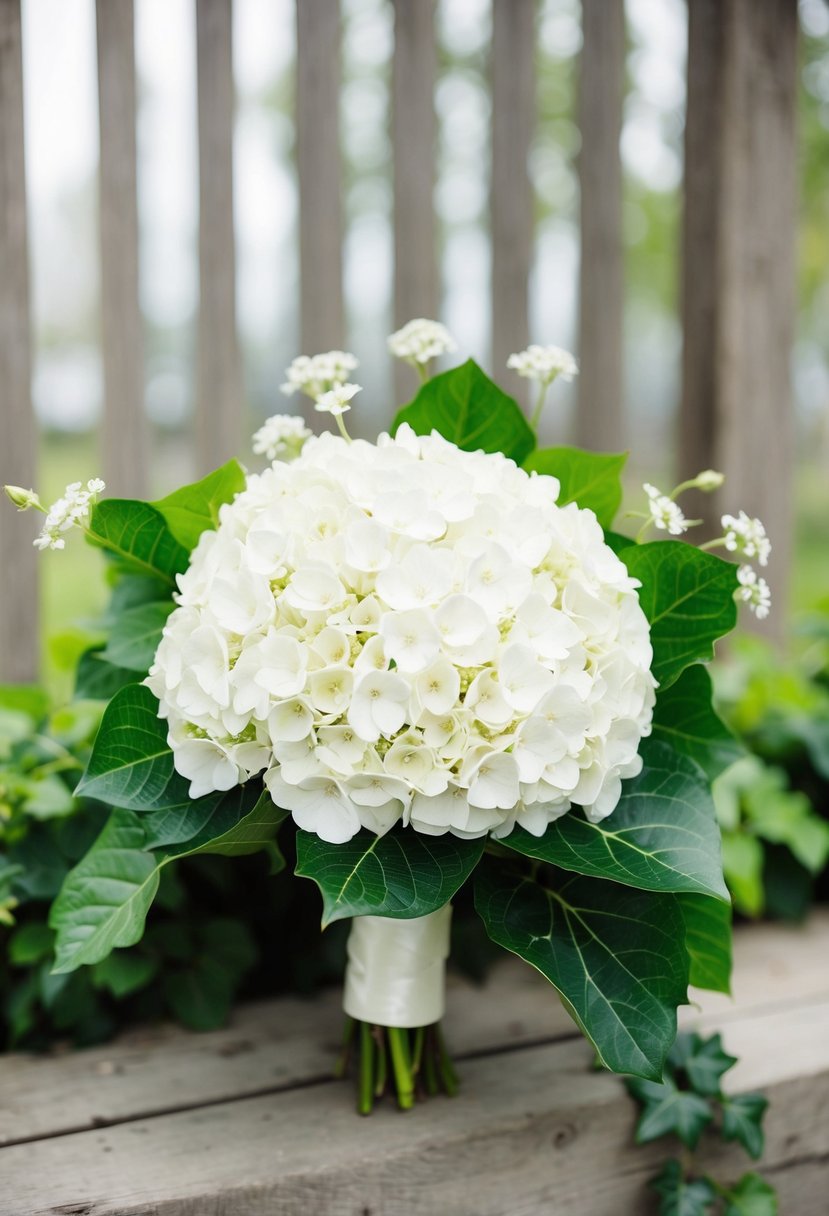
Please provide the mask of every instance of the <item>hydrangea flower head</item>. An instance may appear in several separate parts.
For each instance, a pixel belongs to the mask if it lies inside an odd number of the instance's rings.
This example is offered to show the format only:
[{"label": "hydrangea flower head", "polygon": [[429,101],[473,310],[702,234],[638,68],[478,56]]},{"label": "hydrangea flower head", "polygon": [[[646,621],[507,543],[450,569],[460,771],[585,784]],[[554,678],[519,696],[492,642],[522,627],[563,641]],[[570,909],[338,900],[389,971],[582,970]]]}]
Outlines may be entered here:
[{"label": "hydrangea flower head", "polygon": [[533,344],[523,351],[509,356],[507,367],[517,372],[519,376],[534,380],[546,387],[559,377],[569,382],[578,372],[578,366],[572,354],[562,348],[553,345],[543,346]]},{"label": "hydrangea flower head", "polygon": [[257,774],[300,827],[338,844],[364,828],[381,833],[399,822],[425,834],[506,835],[518,823],[537,835],[575,803],[596,821],[613,812],[624,778],[640,772],[639,743],[650,731],[655,696],[649,628],[631,578],[590,510],[556,505],[558,481],[524,471],[503,455],[461,451],[436,433],[421,438],[405,425],[373,444],[327,434],[309,439],[297,459],[249,476],[246,489],[221,509],[218,529],[204,532],[179,583],[178,605],[168,620],[147,683],[158,698],[177,770],[189,780],[192,797],[230,788]]},{"label": "hydrangea flower head", "polygon": [[261,428],[256,431],[252,439],[252,448],[255,454],[264,455],[271,461],[278,459],[289,460],[297,457],[305,441],[312,433],[301,416],[275,415],[268,418]]},{"label": "hydrangea flower head", "polygon": [[428,364],[433,358],[456,350],[456,343],[447,329],[441,323],[423,318],[416,318],[409,322],[388,338],[388,348],[392,355],[413,366]]},{"label": "hydrangea flower head", "polygon": [[724,532],[724,540],[725,548],[748,558],[756,558],[763,567],[767,565],[771,550],[771,544],[763,524],[759,519],[749,517],[746,512],[741,510],[738,516],[723,515],[721,521]]}]

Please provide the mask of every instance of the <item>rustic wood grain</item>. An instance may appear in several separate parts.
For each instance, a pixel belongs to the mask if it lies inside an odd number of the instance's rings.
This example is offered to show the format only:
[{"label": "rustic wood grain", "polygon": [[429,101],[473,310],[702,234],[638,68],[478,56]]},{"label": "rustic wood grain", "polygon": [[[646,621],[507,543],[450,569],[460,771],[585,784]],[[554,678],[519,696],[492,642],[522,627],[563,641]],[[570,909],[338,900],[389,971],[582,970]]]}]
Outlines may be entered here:
[{"label": "rustic wood grain", "polygon": [[623,0],[582,0],[583,43],[579,87],[579,122],[582,146],[579,155],[581,250],[579,285],[579,364],[576,436],[580,445],[605,451],[617,451],[626,445],[623,422],[623,305],[622,184],[620,145],[624,86],[625,36]]},{"label": "rustic wood grain", "polygon": [[[533,257],[534,227],[534,195],[529,170],[529,158],[537,108],[535,86],[535,0],[492,0],[492,160],[491,193],[492,298],[492,372],[497,379],[503,379],[508,355],[525,349],[529,342],[529,280]],[[526,383],[512,378],[509,391],[526,403]]]},{"label": "rustic wood grain", "polygon": [[[394,163],[394,323],[396,329],[415,317],[437,318],[439,301],[435,211],[433,199],[434,179],[435,129],[434,90],[437,58],[434,24],[434,0],[394,0],[395,38],[392,77],[392,132]],[[412,369],[396,360],[394,374],[396,401],[411,398],[414,381]]]},{"label": "rustic wood grain", "polygon": [[310,355],[343,346],[345,338],[342,275],[342,182],[339,123],[340,59],[340,0],[296,0],[297,45],[296,50],[296,152],[299,193],[300,274],[300,332],[303,353]]},{"label": "rustic wood grain", "polygon": [[139,299],[139,265],[136,150],[136,89],[133,0],[96,0],[100,149],[101,325],[104,392],[102,439],[103,472],[109,494],[116,497],[146,497],[148,486],[148,431],[144,403],[143,333]]},{"label": "rustic wood grain", "polygon": [[[29,294],[23,124],[23,98],[20,0],[0,0],[0,483],[34,487],[36,480],[36,428],[32,411]],[[31,544],[40,522],[35,512],[19,518],[4,497],[0,502],[0,569],[15,572],[12,587],[6,579],[0,611],[0,679],[13,681],[37,678],[39,633],[37,555]]]},{"label": "rustic wood grain", "polygon": [[232,62],[232,0],[196,0],[197,35],[198,118],[200,206],[199,233],[200,287],[196,413],[197,453],[200,473],[204,473],[236,455],[240,447],[244,405],[242,379],[236,320],[233,185],[233,146],[234,92]]}]

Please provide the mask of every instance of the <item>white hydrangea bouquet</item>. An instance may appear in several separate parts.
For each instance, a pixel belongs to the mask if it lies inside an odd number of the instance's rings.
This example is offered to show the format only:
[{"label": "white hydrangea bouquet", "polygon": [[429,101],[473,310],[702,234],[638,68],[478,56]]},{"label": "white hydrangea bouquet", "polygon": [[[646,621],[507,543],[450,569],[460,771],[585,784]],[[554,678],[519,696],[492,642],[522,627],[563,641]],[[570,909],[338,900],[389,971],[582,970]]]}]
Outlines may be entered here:
[{"label": "white hydrangea bouquet", "polygon": [[[157,503],[101,499],[102,483],[74,484],[48,513],[38,546],[63,547],[67,530],[78,525],[107,555],[113,590],[107,643],[82,659],[77,690],[110,700],[80,789],[114,809],[99,839],[67,879],[53,910],[58,972],[90,964],[139,939],[164,866],[187,853],[269,851],[279,868],[278,829],[296,831],[296,873],[319,884],[326,923],[352,917],[344,1001],[352,1052],[359,1058],[359,1110],[366,1112],[387,1088],[405,1109],[421,1094],[454,1090],[455,1076],[440,1033],[452,898],[468,881],[488,935],[544,973],[609,1069],[659,1080],[689,984],[728,989],[730,918],[709,783],[739,752],[714,710],[705,662],[736,619],[735,599],[766,613],[768,590],[756,573],[705,551],[717,545],[765,564],[769,545],[759,521],[727,515],[721,539],[699,548],[671,539],[644,541],[649,527],[679,536],[689,525],[675,499],[684,488],[717,489],[723,478],[710,470],[665,496],[650,485],[636,541],[613,532],[625,457],[536,446],[535,426],[551,382],[577,371],[567,352],[536,346],[511,358],[510,367],[539,384],[533,421],[472,362],[429,378],[429,361],[454,345],[442,325],[418,320],[390,339],[391,350],[421,371],[422,387],[375,443],[350,439],[344,419],[359,388],[348,380],[357,360],[342,351],[294,361],[284,390],[306,392],[339,429],[314,438],[301,418],[272,417],[253,439],[270,467],[251,475],[236,460]],[[17,507],[42,507],[34,492],[11,487]]]}]

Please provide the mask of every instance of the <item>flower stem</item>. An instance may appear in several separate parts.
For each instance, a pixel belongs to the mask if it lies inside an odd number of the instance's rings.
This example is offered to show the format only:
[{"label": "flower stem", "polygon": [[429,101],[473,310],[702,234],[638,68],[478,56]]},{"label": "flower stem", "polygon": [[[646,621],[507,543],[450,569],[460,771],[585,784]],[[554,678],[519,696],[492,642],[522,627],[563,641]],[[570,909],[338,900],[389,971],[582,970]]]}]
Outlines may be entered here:
[{"label": "flower stem", "polygon": [[424,384],[429,380],[429,367],[428,363],[415,362],[415,364],[421,383]]},{"label": "flower stem", "polygon": [[397,1093],[399,1107],[403,1110],[411,1109],[414,1104],[414,1086],[408,1040],[408,1031],[395,1027],[389,1027],[387,1033]]},{"label": "flower stem", "polygon": [[360,1114],[367,1115],[372,1112],[374,1101],[374,1046],[369,1023],[360,1022],[360,1076],[358,1110]]},{"label": "flower stem", "polygon": [[352,443],[352,438],[348,433],[341,414],[335,414],[335,419],[339,430],[342,436],[348,443]]},{"label": "flower stem", "polygon": [[381,1098],[385,1091],[387,1083],[388,1066],[385,1028],[380,1026],[373,1026],[372,1031],[376,1046],[377,1059],[376,1076],[374,1090],[375,1098]]},{"label": "flower stem", "polygon": [[530,420],[530,425],[533,431],[537,433],[540,420],[549,386],[549,382],[542,380],[539,386],[539,391],[535,407]]},{"label": "flower stem", "polygon": [[725,544],[725,537],[719,537],[710,540],[699,545],[698,548],[702,550],[710,550],[719,547],[723,547]]},{"label": "flower stem", "polygon": [[436,1042],[438,1058],[438,1066],[445,1091],[448,1096],[455,1096],[458,1091],[458,1079],[447,1050],[439,1023],[436,1027]]}]

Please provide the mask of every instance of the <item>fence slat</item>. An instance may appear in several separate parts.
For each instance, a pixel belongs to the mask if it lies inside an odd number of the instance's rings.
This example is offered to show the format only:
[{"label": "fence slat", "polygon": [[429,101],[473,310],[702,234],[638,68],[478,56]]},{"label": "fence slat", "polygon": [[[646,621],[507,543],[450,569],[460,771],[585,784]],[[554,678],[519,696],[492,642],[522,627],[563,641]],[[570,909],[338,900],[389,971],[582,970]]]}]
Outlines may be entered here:
[{"label": "fence slat", "polygon": [[[395,36],[393,75],[394,225],[395,280],[394,289],[394,323],[396,328],[415,317],[436,318],[439,306],[433,193],[435,129],[434,90],[436,71],[436,49],[434,25],[434,0],[394,0]],[[398,401],[411,392],[411,370],[398,361],[395,366],[395,388]]]},{"label": "fence slat", "polygon": [[234,220],[233,215],[233,147],[234,93],[232,59],[232,0],[196,0],[200,223],[199,227],[200,301],[199,305],[196,419],[198,460],[201,473],[227,460],[239,450],[244,402],[236,317]]},{"label": "fence slat", "polygon": [[582,0],[583,43],[579,92],[581,147],[579,159],[581,236],[579,327],[580,374],[578,380],[577,441],[584,446],[614,451],[623,446],[623,299],[622,184],[620,145],[624,85],[625,39],[623,0]]},{"label": "fence slat", "polygon": [[[30,372],[29,294],[24,166],[23,97],[20,0],[0,0],[0,482],[33,486],[36,479],[36,433],[31,401]],[[0,501],[0,568],[5,572],[0,620],[0,678],[14,681],[35,679],[38,665],[37,555],[31,544],[38,520],[33,516],[18,518],[7,500]]]},{"label": "fence slat", "polygon": [[[747,0],[691,0],[689,39],[689,72],[684,299],[686,329],[681,433],[682,445],[696,460],[689,470],[710,465],[723,469],[728,479],[720,501],[730,509],[740,507],[764,520],[775,546],[768,576],[776,606],[768,628],[782,628],[791,549],[794,430],[790,366],[795,306],[797,7],[793,0],[771,0],[759,5]],[[713,188],[719,203],[706,231],[693,213],[701,189]]]},{"label": "fence slat", "polygon": [[[526,347],[529,340],[528,290],[533,253],[533,192],[528,163],[536,111],[535,76],[535,0],[493,0],[492,65],[492,170],[491,199],[492,273],[492,368],[494,376],[503,377],[507,356]],[[513,378],[509,391],[523,399],[526,386]]]},{"label": "fence slat", "polygon": [[341,170],[339,130],[340,52],[340,0],[297,0],[296,97],[296,150],[299,192],[299,215],[301,298],[301,345],[306,355],[344,345],[344,317],[342,275],[342,233]]},{"label": "fence slat", "polygon": [[103,470],[109,493],[121,497],[144,497],[148,486],[148,438],[144,402],[143,336],[139,297],[139,274],[136,156],[136,92],[133,0],[96,0],[100,146],[100,213],[102,352],[104,380],[103,445]]}]

